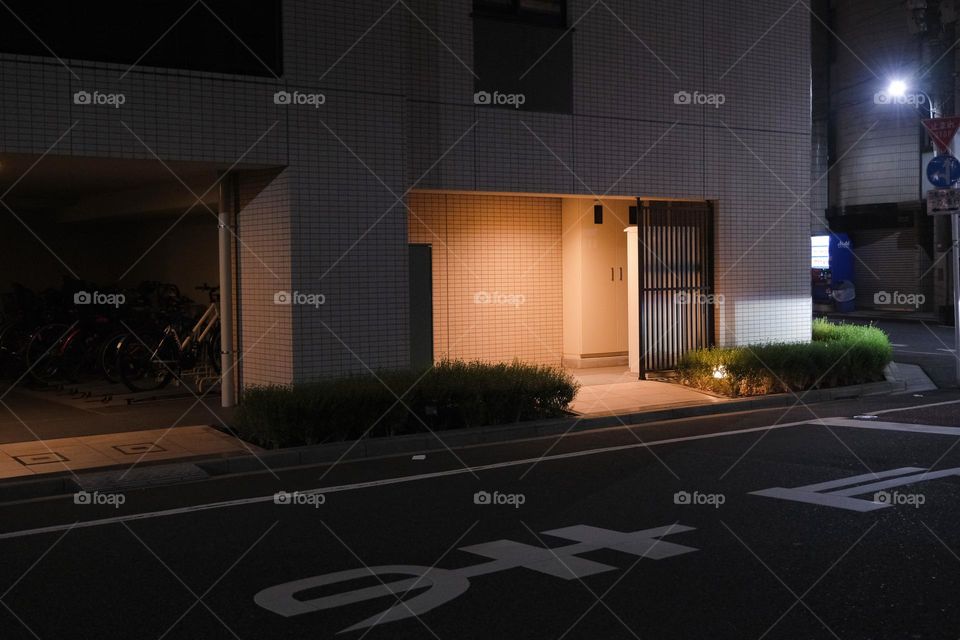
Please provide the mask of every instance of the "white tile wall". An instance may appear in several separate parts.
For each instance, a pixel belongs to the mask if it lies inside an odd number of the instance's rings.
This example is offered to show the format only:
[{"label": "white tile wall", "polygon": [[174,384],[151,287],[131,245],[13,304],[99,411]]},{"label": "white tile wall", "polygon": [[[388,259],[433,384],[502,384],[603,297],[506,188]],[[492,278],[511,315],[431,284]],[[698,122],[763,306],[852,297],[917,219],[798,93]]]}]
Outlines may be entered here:
[{"label": "white tile wall", "polygon": [[[539,114],[465,105],[472,85],[472,75],[442,49],[411,56],[412,78],[429,88],[424,99],[418,91],[408,93],[409,155],[417,177],[475,120],[480,124],[418,186],[430,188],[705,199],[717,200],[717,292],[724,294],[726,305],[718,315],[718,339],[723,345],[810,338],[809,253],[811,161],[809,15],[802,5],[784,1],[748,5],[738,2],[641,3],[617,1],[596,4],[585,0],[570,2],[570,22],[577,21],[574,34],[573,115]],[[455,51],[464,52],[461,38],[469,36],[469,2],[444,3],[439,31]],[[725,102],[719,107],[674,104],[676,91],[724,94]],[[428,37],[411,36],[425,48]],[[461,6],[458,29],[453,6]]]},{"label": "white tile wall", "polygon": [[433,265],[434,355],[436,359],[446,358],[500,362],[516,359],[542,364],[559,365],[562,358],[563,343],[562,272],[561,266],[562,236],[561,198],[413,193],[410,198],[409,242],[431,244]]}]

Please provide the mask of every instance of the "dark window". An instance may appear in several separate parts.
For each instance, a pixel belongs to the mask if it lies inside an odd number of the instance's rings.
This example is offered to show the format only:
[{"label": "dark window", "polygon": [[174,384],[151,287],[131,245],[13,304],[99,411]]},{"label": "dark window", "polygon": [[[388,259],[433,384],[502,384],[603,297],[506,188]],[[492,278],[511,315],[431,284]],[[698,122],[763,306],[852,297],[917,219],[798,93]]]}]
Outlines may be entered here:
[{"label": "dark window", "polygon": [[638,206],[629,206],[628,217],[629,215],[628,224],[631,225],[638,225]]},{"label": "dark window", "polygon": [[474,91],[481,95],[475,100],[478,104],[529,111],[564,113],[572,113],[572,37],[566,30],[566,0],[474,0],[474,70],[477,76]]},{"label": "dark window", "polygon": [[473,0],[474,16],[496,17],[561,28],[566,26],[566,0]]},{"label": "dark window", "polygon": [[281,0],[209,0],[195,4],[189,0],[140,0],[134,3],[111,0],[67,3],[44,0],[6,0],[0,7],[0,52],[50,57],[52,51],[57,57],[132,65],[172,68],[258,76],[282,75]]},{"label": "dark window", "polygon": [[603,204],[598,204],[594,206],[594,224],[603,224]]}]

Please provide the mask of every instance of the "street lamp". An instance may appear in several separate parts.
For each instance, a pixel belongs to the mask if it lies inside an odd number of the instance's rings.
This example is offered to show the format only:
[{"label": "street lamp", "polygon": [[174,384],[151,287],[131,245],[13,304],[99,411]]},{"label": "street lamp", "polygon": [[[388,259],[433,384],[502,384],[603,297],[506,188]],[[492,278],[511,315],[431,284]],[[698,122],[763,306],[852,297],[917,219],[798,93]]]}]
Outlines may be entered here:
[{"label": "street lamp", "polygon": [[[907,94],[911,89],[909,83],[902,79],[895,78],[890,81],[885,93],[891,98],[895,98],[899,100],[905,98]],[[936,117],[933,101],[928,94],[921,90],[913,90],[913,94],[922,96],[926,102],[929,112],[929,117],[932,119]]]},{"label": "street lamp", "polygon": [[905,96],[908,86],[906,82],[898,79],[895,79],[890,82],[887,92],[891,96],[899,98]]}]

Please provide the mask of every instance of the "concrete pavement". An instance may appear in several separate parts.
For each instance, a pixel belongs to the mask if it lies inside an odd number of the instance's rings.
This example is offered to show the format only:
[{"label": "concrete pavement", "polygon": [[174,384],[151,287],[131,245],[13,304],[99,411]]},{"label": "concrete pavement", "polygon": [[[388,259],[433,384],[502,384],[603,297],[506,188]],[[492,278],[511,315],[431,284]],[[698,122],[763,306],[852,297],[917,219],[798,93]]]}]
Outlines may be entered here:
[{"label": "concrete pavement", "polygon": [[637,374],[631,373],[626,367],[611,367],[607,368],[572,370],[571,373],[582,386],[570,408],[577,414],[588,416],[597,416],[634,413],[671,407],[706,405],[720,403],[727,399],[702,392],[679,384],[650,380],[639,380]]}]

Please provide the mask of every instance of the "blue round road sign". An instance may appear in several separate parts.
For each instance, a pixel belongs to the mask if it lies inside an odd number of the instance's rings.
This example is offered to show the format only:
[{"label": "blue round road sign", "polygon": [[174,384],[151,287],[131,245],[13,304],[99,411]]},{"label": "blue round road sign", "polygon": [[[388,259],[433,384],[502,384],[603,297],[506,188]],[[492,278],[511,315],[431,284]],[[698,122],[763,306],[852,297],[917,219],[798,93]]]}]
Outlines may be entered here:
[{"label": "blue round road sign", "polygon": [[960,180],[960,160],[950,155],[940,155],[935,157],[928,163],[926,171],[928,179],[933,186],[942,189],[950,188]]}]

